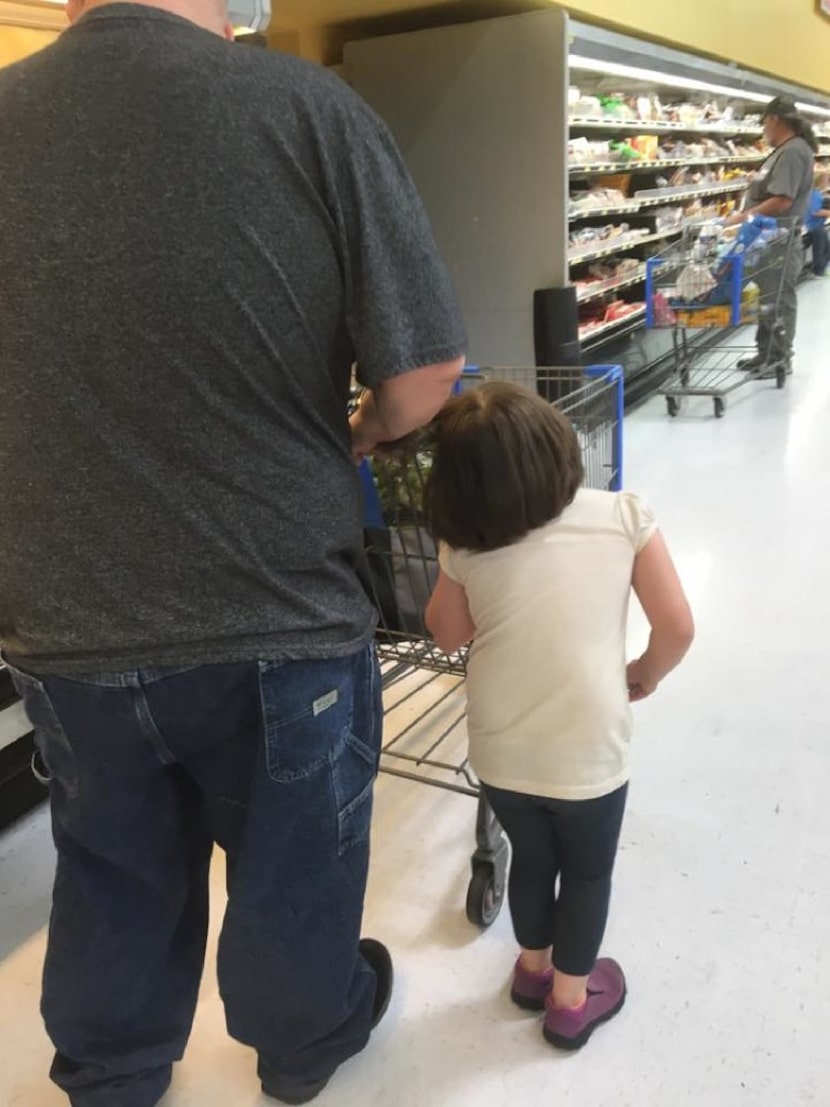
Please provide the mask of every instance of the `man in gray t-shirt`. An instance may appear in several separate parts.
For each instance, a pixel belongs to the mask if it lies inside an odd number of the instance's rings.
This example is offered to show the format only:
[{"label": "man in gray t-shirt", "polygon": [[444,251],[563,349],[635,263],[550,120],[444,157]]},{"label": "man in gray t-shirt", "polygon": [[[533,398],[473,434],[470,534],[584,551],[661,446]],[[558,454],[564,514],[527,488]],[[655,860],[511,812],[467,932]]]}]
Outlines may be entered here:
[{"label": "man in gray t-shirt", "polygon": [[[362,542],[362,503],[354,458],[425,424],[441,406],[462,365],[464,331],[422,207],[387,129],[342,80],[295,58],[233,45],[219,0],[118,4],[70,0],[71,29],[47,50],[0,72],[0,457],[4,488],[0,527],[0,642],[33,722],[50,790],[58,866],[42,1008],[57,1052],[52,1076],[78,1107],[151,1107],[163,1093],[188,1036],[198,989],[207,923],[207,871],[214,842],[227,853],[229,902],[220,952],[220,984],[231,1034],[257,1049],[265,1090],[294,1104],[313,1099],[341,1062],[363,1047],[389,996],[392,963],[379,943],[358,944],[367,866],[371,796],[380,743],[379,677],[372,647],[374,613],[354,571]],[[346,412],[354,365],[369,394],[350,428]]]},{"label": "man in gray t-shirt", "polygon": [[734,224],[755,215],[795,221],[786,245],[779,247],[775,265],[767,264],[757,278],[762,294],[762,317],[757,336],[758,353],[742,365],[763,377],[776,375],[779,367],[791,372],[793,345],[797,324],[797,284],[804,262],[801,244],[802,224],[807,213],[814,180],[814,158],[817,145],[810,125],[801,117],[793,103],[783,98],[775,98],[764,111],[764,136],[774,150],[756,174],[748,189],[742,211],[729,221]]}]

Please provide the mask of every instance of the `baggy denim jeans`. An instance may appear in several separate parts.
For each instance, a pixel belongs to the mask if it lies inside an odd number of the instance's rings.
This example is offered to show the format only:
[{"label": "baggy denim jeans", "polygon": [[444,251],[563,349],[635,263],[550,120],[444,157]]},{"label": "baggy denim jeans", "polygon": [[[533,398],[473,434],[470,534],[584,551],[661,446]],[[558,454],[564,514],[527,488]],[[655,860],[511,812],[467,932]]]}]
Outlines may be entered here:
[{"label": "baggy denim jeans", "polygon": [[229,1033],[259,1054],[260,1072],[299,1092],[332,1074],[341,1063],[367,1045],[377,980],[358,950],[368,863],[372,793],[379,760],[382,723],[379,673],[373,646],[345,659],[221,664],[178,671],[159,670],[38,679],[9,667],[36,731],[38,747],[49,776],[53,833],[58,856],[41,1009],[56,1052],[51,1075],[76,1107],[154,1107],[169,1085],[173,1064],[184,1052],[196,1006],[207,935],[209,863],[215,842],[226,852],[228,900],[218,954],[219,982]]}]

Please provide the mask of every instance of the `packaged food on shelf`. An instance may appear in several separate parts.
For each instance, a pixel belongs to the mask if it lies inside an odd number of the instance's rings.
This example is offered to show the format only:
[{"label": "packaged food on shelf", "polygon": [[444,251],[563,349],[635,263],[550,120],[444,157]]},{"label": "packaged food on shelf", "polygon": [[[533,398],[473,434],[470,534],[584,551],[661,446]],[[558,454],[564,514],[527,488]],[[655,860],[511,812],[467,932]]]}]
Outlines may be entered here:
[{"label": "packaged food on shelf", "polygon": [[637,98],[636,106],[637,116],[641,121],[654,121],[660,118],[655,113],[655,106],[654,99],[646,95]]},{"label": "packaged food on shelf", "polygon": [[630,247],[637,244],[638,240],[649,237],[651,231],[646,227],[631,229],[627,223],[596,227],[581,227],[571,232],[569,236],[569,245],[573,260],[578,261],[580,255],[584,252],[590,254],[593,249],[604,249],[608,247]]},{"label": "packaged food on shelf", "polygon": [[627,223],[620,224],[609,224],[601,227],[593,226],[584,226],[572,231],[569,236],[569,246],[574,249],[581,249],[591,245],[609,244],[616,240],[624,238],[631,230]]},{"label": "packaged food on shelf", "polygon": [[644,159],[644,155],[635,147],[633,141],[625,140],[609,142],[609,151],[611,159],[624,162]]},{"label": "packaged food on shelf", "polygon": [[568,104],[569,112],[572,117],[591,118],[600,118],[602,114],[602,107],[599,97],[591,95],[583,95],[578,87],[571,86],[568,91]]},{"label": "packaged food on shelf", "polygon": [[681,224],[686,214],[682,205],[657,208],[653,211],[656,232],[666,230]]},{"label": "packaged food on shelf", "polygon": [[713,199],[692,199],[684,209],[684,221],[701,221],[728,217],[736,208],[737,200],[733,197],[721,200]]},{"label": "packaged food on shelf", "polygon": [[641,268],[641,263],[631,257],[613,257],[600,259],[590,265],[588,273],[597,280],[621,279]]},{"label": "packaged food on shelf", "polygon": [[664,102],[659,95],[642,92],[630,94],[620,93],[611,95],[597,94],[573,86],[569,89],[568,104],[570,116],[577,122],[584,120],[615,122],[630,124],[637,121],[665,126],[687,127],[691,130],[709,127],[727,129],[733,125],[737,131],[760,130],[762,120],[758,114],[748,112],[738,116],[735,105],[723,105],[717,100],[700,103],[689,101]]},{"label": "packaged food on shelf", "polygon": [[634,151],[646,160],[653,161],[658,159],[659,155],[659,140],[657,135],[651,135],[645,134],[636,136],[631,139],[631,145]]},{"label": "packaged food on shelf", "polygon": [[601,302],[580,306],[579,335],[581,342],[590,339],[591,335],[601,330],[615,326],[634,316],[642,315],[645,310],[645,305],[642,301],[628,302],[619,298],[608,303]]},{"label": "packaged food on shelf", "polygon": [[579,296],[583,296],[604,285],[644,276],[645,272],[644,264],[635,258],[627,256],[605,258],[596,260],[583,271],[585,275],[572,282],[577,291]]},{"label": "packaged food on shelf", "polygon": [[574,192],[571,196],[570,201],[571,211],[579,213],[590,213],[591,211],[623,206],[630,201],[622,190],[598,186],[583,192]]},{"label": "packaged food on shelf", "polygon": [[568,143],[568,161],[573,164],[588,164],[592,162],[607,162],[612,160],[609,141],[598,141],[590,140],[584,137],[572,137]]},{"label": "packaged food on shelf", "polygon": [[622,174],[603,175],[597,179],[597,183],[599,187],[617,190],[627,196],[630,192],[633,178],[631,173],[620,173]]},{"label": "packaged food on shelf", "polygon": [[631,104],[621,92],[616,94],[600,96],[603,115],[607,117],[624,121],[630,120],[635,118],[634,110]]}]

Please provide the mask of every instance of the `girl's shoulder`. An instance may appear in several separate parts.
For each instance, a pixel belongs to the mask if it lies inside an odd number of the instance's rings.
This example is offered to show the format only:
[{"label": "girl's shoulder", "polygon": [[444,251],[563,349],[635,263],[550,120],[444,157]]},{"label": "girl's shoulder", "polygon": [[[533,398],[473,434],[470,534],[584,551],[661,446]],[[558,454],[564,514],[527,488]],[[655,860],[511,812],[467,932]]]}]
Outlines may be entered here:
[{"label": "girl's shoulder", "polygon": [[582,488],[568,511],[570,523],[592,529],[601,529],[607,533],[609,528],[623,532],[636,551],[642,549],[657,527],[653,512],[646,502],[637,494],[629,491],[613,492]]},{"label": "girl's shoulder", "polygon": [[456,581],[462,581],[471,566],[481,567],[494,563],[502,564],[507,560],[523,557],[528,547],[576,533],[583,538],[614,535],[627,538],[636,553],[642,549],[657,527],[653,512],[639,495],[628,491],[612,492],[582,487],[560,516],[527,535],[512,545],[485,552],[449,548],[442,542],[439,552],[439,561],[446,574]]}]

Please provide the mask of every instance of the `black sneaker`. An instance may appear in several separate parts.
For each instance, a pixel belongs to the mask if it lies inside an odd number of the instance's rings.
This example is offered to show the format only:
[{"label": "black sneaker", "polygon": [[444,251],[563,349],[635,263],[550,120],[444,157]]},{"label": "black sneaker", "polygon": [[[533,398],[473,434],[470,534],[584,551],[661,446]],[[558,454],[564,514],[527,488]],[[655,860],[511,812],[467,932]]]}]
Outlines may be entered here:
[{"label": "black sneaker", "polygon": [[786,376],[790,376],[793,372],[792,361],[791,357],[780,357],[751,375],[759,380],[766,380],[777,379],[780,371],[783,369]]},{"label": "black sneaker", "polygon": [[737,364],[737,368],[743,371],[751,372],[756,370],[764,364],[764,358],[758,353],[753,355],[741,358]]},{"label": "black sneaker", "polygon": [[767,380],[776,379],[778,374],[778,367],[776,363],[763,364],[750,371],[753,378],[757,380]]},{"label": "black sneaker", "polygon": [[373,1013],[372,1030],[377,1027],[387,1012],[391,999],[394,982],[394,967],[391,955],[385,945],[374,939],[362,939],[359,944],[359,952],[375,973],[377,982]]},{"label": "black sneaker", "polygon": [[307,1085],[302,1089],[296,1088],[292,1091],[280,1087],[275,1079],[269,1080],[260,1070],[260,1077],[262,1081],[262,1091],[265,1096],[276,1100],[291,1107],[299,1107],[316,1099],[325,1089],[330,1082],[331,1076],[316,1083]]},{"label": "black sneaker", "polygon": [[[390,1003],[394,981],[394,966],[389,950],[379,941],[372,939],[362,939],[359,944],[359,952],[375,974],[377,982],[373,1011],[372,1031],[378,1026],[387,1012]],[[275,1076],[269,1075],[262,1060],[260,1060],[259,1073],[264,1094],[292,1107],[299,1107],[316,1099],[328,1085],[333,1074],[319,1081],[300,1087],[296,1085],[291,1089],[280,1085],[281,1081]]]}]

